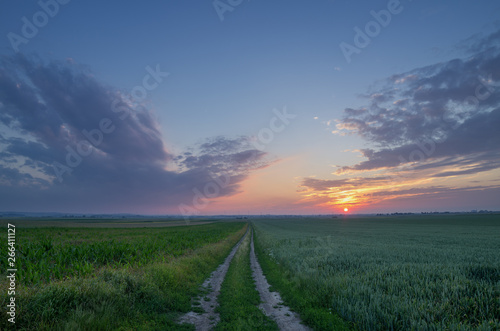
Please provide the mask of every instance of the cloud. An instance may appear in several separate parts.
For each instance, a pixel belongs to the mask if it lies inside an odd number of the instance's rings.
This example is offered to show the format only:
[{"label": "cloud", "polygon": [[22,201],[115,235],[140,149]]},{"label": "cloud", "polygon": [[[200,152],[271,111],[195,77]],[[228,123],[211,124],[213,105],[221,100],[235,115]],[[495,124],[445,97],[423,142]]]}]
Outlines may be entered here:
[{"label": "cloud", "polygon": [[364,186],[375,183],[378,184],[387,180],[391,178],[382,176],[380,177],[373,177],[369,178],[361,177],[345,179],[335,180],[327,180],[312,178],[305,178],[302,182],[302,186],[310,188],[316,191],[328,191],[333,189],[346,188],[350,188]]},{"label": "cloud", "polygon": [[[254,169],[266,166],[265,153],[250,148],[245,137],[233,139],[222,137],[211,138],[181,155],[174,155],[166,149],[160,127],[152,111],[126,94],[98,81],[88,69],[71,61],[45,61],[35,56],[1,57],[0,83],[0,210],[119,212],[132,212],[151,213],[175,211],[178,204],[191,202],[194,188],[201,187],[212,181],[214,176],[225,175],[230,181],[221,189],[217,197],[229,196],[239,191],[239,185]],[[172,163],[180,166],[178,171],[167,170]]]},{"label": "cloud", "polygon": [[362,155],[368,159],[353,166],[345,166],[338,170],[338,174],[353,171],[365,171],[396,167],[404,165],[413,166],[416,170],[434,166],[438,168],[442,166],[442,159],[448,159],[448,165],[455,163],[464,164],[464,158],[470,165],[480,163],[495,164],[499,168],[500,153],[498,149],[500,145],[500,132],[498,128],[500,124],[500,104],[499,107],[491,111],[472,115],[454,130],[447,132],[445,137],[425,136],[410,142],[392,148],[368,149],[361,150]]},{"label": "cloud", "polygon": [[[350,192],[356,196],[356,201],[366,203],[376,203],[376,197],[388,196],[395,197],[399,194],[426,194],[435,191],[433,186],[426,187],[433,179],[442,180],[463,176],[471,176],[500,169],[500,74],[500,30],[488,36],[467,41],[466,57],[419,68],[400,74],[395,74],[383,80],[362,96],[369,104],[356,108],[345,108],[343,119],[337,120],[337,130],[333,133],[359,135],[369,143],[371,147],[360,150],[365,160],[353,165],[342,166],[336,171],[336,175],[357,177],[338,180],[305,179],[302,184],[305,188],[305,195],[340,193],[344,196]],[[393,180],[376,184],[370,180],[385,176]],[[328,203],[332,204],[336,201],[347,202],[330,194],[331,199]],[[396,190],[389,185],[391,181],[401,187]],[[443,186],[442,192],[452,188]],[[397,192],[388,194],[383,192]]]},{"label": "cloud", "polygon": [[[349,108],[345,109],[345,115],[338,125],[339,128],[361,136],[378,146],[399,146],[417,141],[423,137],[434,137],[438,134],[452,135],[456,128],[463,125],[467,127],[469,119],[474,121],[474,117],[490,112],[499,106],[500,96],[498,92],[500,77],[500,34],[496,33],[487,37],[477,47],[482,50],[465,59],[457,59],[417,69],[401,74],[394,75],[386,79],[375,90],[363,95],[370,101],[370,105],[355,109]],[[484,46],[487,40],[489,47]]]},{"label": "cloud", "polygon": [[344,168],[343,170],[370,170],[386,167],[393,167],[413,161],[408,159],[412,151],[425,144],[434,150],[425,159],[435,159],[452,156],[457,157],[480,153],[487,155],[498,155],[500,114],[500,33],[497,32],[475,43],[470,49],[480,50],[467,59],[456,59],[443,63],[416,69],[410,72],[394,75],[385,80],[384,86],[371,93],[367,96],[371,101],[369,106],[358,109],[346,109],[344,118],[340,121],[338,128],[361,136],[379,147],[362,151],[368,160],[354,166]]},{"label": "cloud", "polygon": [[195,147],[191,148],[191,151],[177,157],[175,162],[184,169],[189,169],[202,168],[208,170],[215,175],[230,174],[237,174],[244,173],[248,170],[261,168],[268,164],[262,160],[267,154],[252,147],[250,143],[250,138],[246,137],[242,137],[231,139],[221,136],[217,136],[209,139]]}]

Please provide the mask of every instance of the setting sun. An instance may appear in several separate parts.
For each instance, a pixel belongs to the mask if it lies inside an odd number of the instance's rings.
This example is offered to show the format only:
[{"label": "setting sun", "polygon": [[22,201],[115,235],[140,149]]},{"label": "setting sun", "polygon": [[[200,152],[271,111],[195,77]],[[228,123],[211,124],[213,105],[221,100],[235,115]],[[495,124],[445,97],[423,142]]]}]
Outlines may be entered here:
[{"label": "setting sun", "polygon": [[348,208],[344,208],[344,212],[348,212],[349,209]]}]

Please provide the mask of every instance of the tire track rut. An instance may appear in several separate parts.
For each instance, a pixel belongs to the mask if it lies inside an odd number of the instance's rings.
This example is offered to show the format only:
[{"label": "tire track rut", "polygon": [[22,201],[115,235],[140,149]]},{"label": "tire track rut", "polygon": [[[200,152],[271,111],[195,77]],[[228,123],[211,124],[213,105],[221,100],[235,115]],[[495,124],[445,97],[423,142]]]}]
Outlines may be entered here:
[{"label": "tire track rut", "polygon": [[311,329],[301,323],[299,315],[291,311],[289,307],[283,304],[280,294],[277,292],[270,292],[269,289],[270,286],[265,277],[255,254],[253,236],[253,231],[252,231],[250,256],[251,266],[253,273],[253,277],[262,302],[259,306],[265,314],[275,320],[280,330],[289,330],[298,331],[305,330],[309,331]]}]

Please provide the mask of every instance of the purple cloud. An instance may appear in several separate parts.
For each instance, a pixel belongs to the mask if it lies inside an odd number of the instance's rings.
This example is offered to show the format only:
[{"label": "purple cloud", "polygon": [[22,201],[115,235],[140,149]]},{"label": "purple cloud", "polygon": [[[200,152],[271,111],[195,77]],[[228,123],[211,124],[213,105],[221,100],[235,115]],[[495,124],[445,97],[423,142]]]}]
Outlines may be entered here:
[{"label": "purple cloud", "polygon": [[[477,50],[473,55],[465,59],[455,59],[447,62],[416,69],[406,73],[394,75],[385,80],[383,86],[365,95],[370,101],[370,105],[357,109],[348,108],[344,112],[345,116],[338,125],[338,130],[359,135],[377,146],[362,150],[363,155],[368,159],[353,166],[345,166],[338,172],[355,171],[364,171],[396,167],[426,160],[426,167],[435,162],[437,167],[443,158],[453,157],[456,161],[463,158],[470,159],[470,164],[493,159],[499,160],[500,133],[498,129],[500,122],[500,32],[491,35],[473,43],[469,50]],[[495,168],[499,167],[498,162],[494,162]],[[479,172],[485,167],[477,167]],[[479,153],[481,158],[476,158]]]},{"label": "purple cloud", "polygon": [[[1,57],[0,76],[0,210],[112,212],[132,212],[153,213],[175,211],[178,204],[191,201],[194,188],[201,187],[223,173],[229,178],[229,184],[220,190],[219,197],[228,196],[238,192],[240,184],[254,168],[266,166],[265,154],[247,147],[244,137],[233,139],[222,137],[210,139],[200,145],[195,153],[176,156],[166,149],[159,126],[152,112],[142,104],[133,104],[126,95],[98,81],[86,67],[71,62],[45,61],[34,56],[30,57],[19,55],[14,57]],[[165,170],[175,164],[179,165],[180,171]]]},{"label": "purple cloud", "polygon": [[207,139],[207,141],[200,144],[184,155],[181,155],[176,158],[178,165],[185,169],[201,168],[206,169],[215,175],[244,173],[250,169],[257,169],[267,165],[263,158],[267,154],[252,147],[249,137],[242,137],[231,139],[221,136]]}]

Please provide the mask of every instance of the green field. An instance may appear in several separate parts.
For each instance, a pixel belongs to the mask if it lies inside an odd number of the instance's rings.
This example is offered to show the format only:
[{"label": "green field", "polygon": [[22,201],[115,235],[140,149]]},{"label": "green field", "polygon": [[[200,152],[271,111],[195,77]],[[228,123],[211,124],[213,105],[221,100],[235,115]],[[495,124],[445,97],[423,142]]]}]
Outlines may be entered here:
[{"label": "green field", "polygon": [[[17,244],[18,258],[17,262],[18,275],[24,284],[35,285],[39,283],[62,279],[74,276],[84,276],[92,274],[95,270],[103,266],[122,267],[132,266],[137,267],[155,262],[164,262],[210,243],[215,243],[227,236],[231,228],[226,226],[226,231],[221,231],[220,225],[210,225],[194,230],[190,227],[159,228],[154,230],[150,228],[124,229],[115,228],[111,229],[89,228],[34,228],[18,229],[17,236]],[[7,259],[0,259],[0,265],[3,270],[7,269]],[[6,247],[7,241],[1,241],[2,252]]]},{"label": "green field", "polygon": [[500,215],[432,215],[420,216],[322,219],[315,218],[263,219],[254,221],[259,259],[271,285],[281,293],[285,302],[300,313],[306,323],[318,329],[327,329],[336,313],[349,322],[356,328],[364,330],[423,330],[430,329],[455,330],[500,329]]},{"label": "green field", "polygon": [[[379,217],[347,217],[341,218],[311,217],[253,218],[255,248],[259,262],[272,289],[279,292],[285,304],[298,313],[305,324],[316,330],[500,330],[500,215],[465,215],[426,215]],[[180,226],[184,222],[176,220],[161,221],[57,220],[42,223],[13,220],[16,225],[16,330],[193,330],[193,325],[178,325],[178,318],[192,309],[193,298],[204,296],[199,287],[225,258],[247,229],[247,223],[212,220],[198,220],[198,225]],[[236,254],[225,277],[218,301],[221,320],[217,329],[275,329],[275,324],[262,314],[257,307],[260,302],[251,274],[247,236]],[[5,239],[0,245],[3,257],[0,261],[3,273],[0,282],[0,304],[5,308],[8,299],[6,274],[8,245]],[[5,315],[0,321],[0,330],[11,328]],[[105,224],[113,227],[101,228]]]},{"label": "green field", "polygon": [[[168,328],[177,328],[175,321],[180,314],[190,310],[190,300],[197,292],[200,285],[225,257],[247,228],[244,223],[221,222],[203,225],[153,228],[56,228],[16,227],[16,266],[17,270],[16,299],[16,328],[30,330],[80,329],[84,330],[135,329],[158,330]],[[7,304],[7,280],[5,276],[7,257],[7,240],[0,242],[2,255],[6,258],[0,259],[3,273],[0,283],[0,303],[4,308]],[[10,326],[4,313],[0,323],[0,329],[6,329]]]}]

